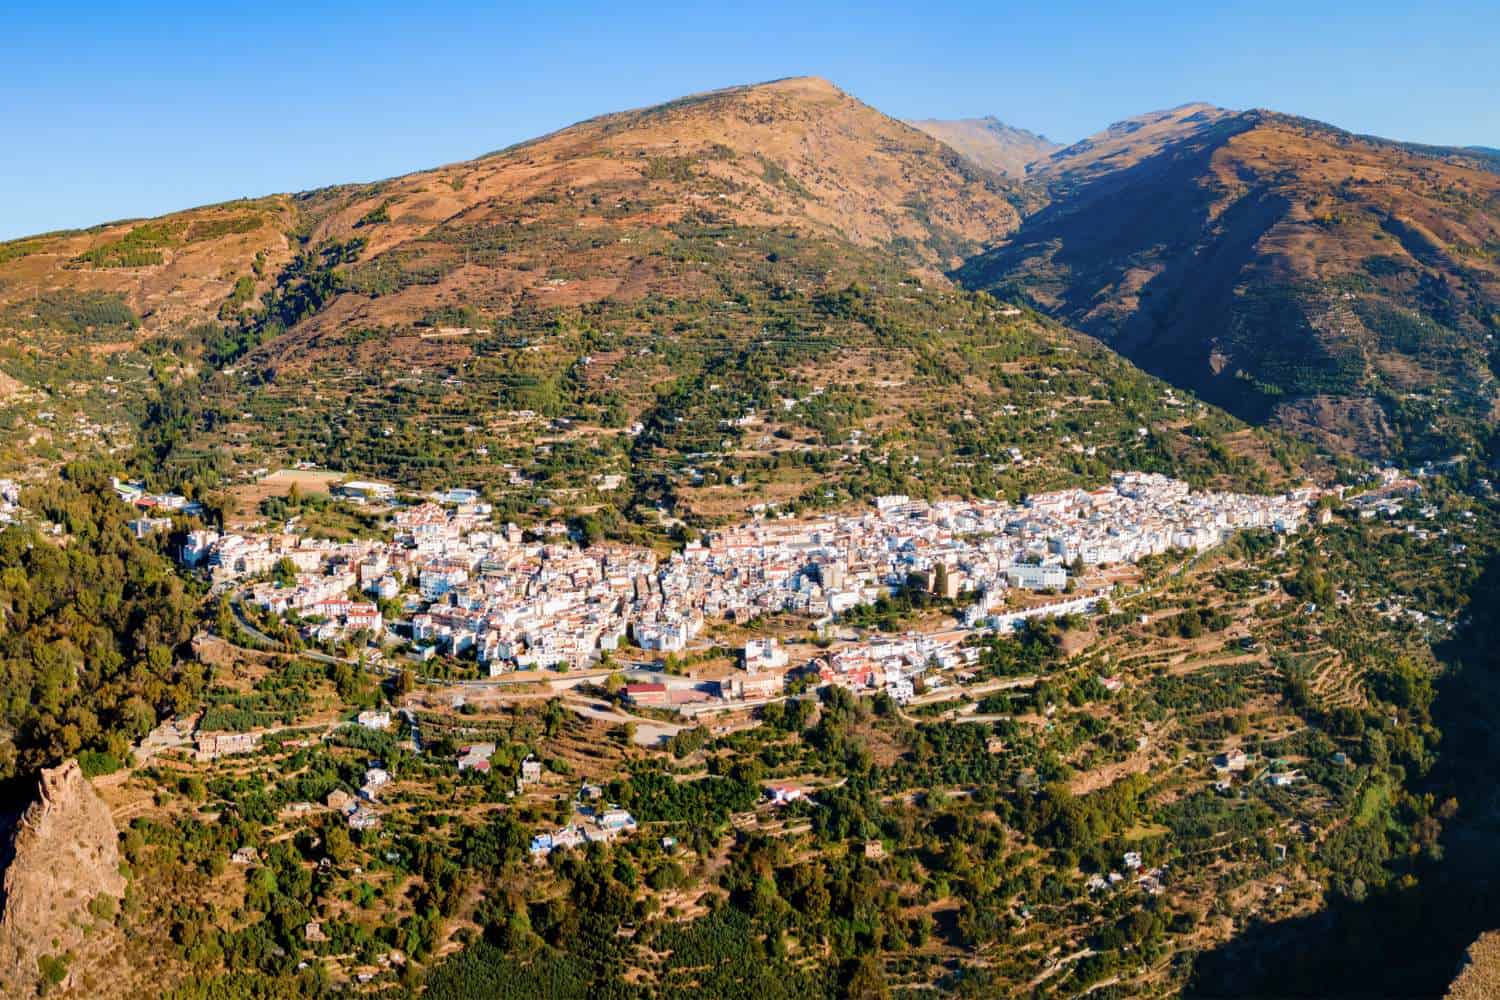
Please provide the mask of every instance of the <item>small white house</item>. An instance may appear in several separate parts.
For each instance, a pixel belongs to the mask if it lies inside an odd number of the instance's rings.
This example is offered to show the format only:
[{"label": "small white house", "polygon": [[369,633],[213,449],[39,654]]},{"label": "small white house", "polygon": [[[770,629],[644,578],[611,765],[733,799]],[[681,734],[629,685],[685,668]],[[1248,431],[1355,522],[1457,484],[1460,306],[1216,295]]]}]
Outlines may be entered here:
[{"label": "small white house", "polygon": [[356,720],[358,725],[364,728],[383,731],[389,729],[392,720],[389,710],[366,710],[359,713]]}]

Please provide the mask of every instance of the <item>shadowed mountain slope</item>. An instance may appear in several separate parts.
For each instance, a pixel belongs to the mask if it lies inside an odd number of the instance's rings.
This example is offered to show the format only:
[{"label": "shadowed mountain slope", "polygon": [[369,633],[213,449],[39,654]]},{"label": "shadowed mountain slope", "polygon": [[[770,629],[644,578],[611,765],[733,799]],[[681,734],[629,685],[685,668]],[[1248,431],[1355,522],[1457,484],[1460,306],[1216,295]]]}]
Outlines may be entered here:
[{"label": "shadowed mountain slope", "polygon": [[966,284],[1035,303],[1063,321],[1094,334],[1154,373],[1200,393],[1245,418],[1294,428],[1323,443],[1375,455],[1441,456],[1483,443],[1492,430],[1497,408],[1494,337],[1500,318],[1500,175],[1488,169],[1490,161],[1462,150],[1420,148],[1352,135],[1319,123],[1265,111],[1234,113],[1201,104],[1118,123],[1099,136],[1060,151],[1033,171],[1033,183],[1045,185],[1050,203],[1001,246],[969,262],[959,273]]}]

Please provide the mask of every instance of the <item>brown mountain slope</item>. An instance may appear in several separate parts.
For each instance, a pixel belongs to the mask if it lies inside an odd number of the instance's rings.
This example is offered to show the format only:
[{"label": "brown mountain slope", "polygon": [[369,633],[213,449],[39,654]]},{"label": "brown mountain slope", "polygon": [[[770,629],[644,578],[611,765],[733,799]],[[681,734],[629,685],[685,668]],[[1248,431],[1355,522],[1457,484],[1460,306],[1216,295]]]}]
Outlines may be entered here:
[{"label": "brown mountain slope", "polygon": [[960,274],[968,284],[1027,299],[1111,344],[1144,367],[1254,420],[1268,419],[1367,454],[1441,455],[1482,442],[1493,430],[1498,398],[1492,355],[1500,318],[1500,176],[1461,151],[1416,151],[1398,144],[1354,136],[1318,123],[1262,111],[1239,113],[1193,106],[1128,122],[1055,155],[1033,174],[1055,199],[1001,246],[969,263]]},{"label": "brown mountain slope", "polygon": [[[471,162],[404,177],[362,190],[336,190],[314,197],[308,205],[312,242],[363,239],[358,275],[423,272],[420,289],[405,284],[393,293],[375,282],[376,296],[341,301],[326,322],[415,320],[442,302],[461,299],[502,310],[526,302],[549,305],[641,296],[648,291],[688,291],[682,275],[667,276],[661,256],[670,253],[676,227],[709,222],[763,229],[788,227],[805,235],[890,251],[927,281],[1015,227],[1019,217],[1001,180],[970,166],[949,148],[853,99],[822,79],[796,78],[687,97],[658,107],[603,116]],[[389,216],[388,222],[360,226],[372,212]]]},{"label": "brown mountain slope", "polygon": [[[924,482],[956,489],[1102,471],[1114,444],[1169,412],[1158,387],[1094,346],[951,288],[940,272],[1014,227],[1011,186],[930,137],[867,107],[820,80],[797,79],[694,96],[656,108],[605,116],[480,159],[368,186],[325,190],[298,200],[301,255],[277,276],[269,299],[231,309],[231,335],[246,353],[179,404],[199,414],[153,444],[156,457],[193,476],[301,459],[408,481],[458,478],[537,500],[607,499],[648,513],[661,505],[708,515],[738,513],[751,498],[832,502],[839,482]],[[1104,445],[1082,446],[1045,404],[1065,378],[1078,383],[1077,399],[1130,398],[1086,430]],[[1019,468],[990,461],[1003,435],[1036,442],[1042,458]],[[1199,410],[1151,445],[1178,454],[1199,448],[1176,434],[1208,411]],[[636,493],[599,498],[590,484],[606,477]],[[1031,372],[1056,367],[1052,383],[1031,386]],[[1041,444],[1060,439],[1077,451],[1054,453]],[[196,348],[187,337],[173,351],[191,356]]]},{"label": "brown mountain slope", "polygon": [[273,287],[276,278],[294,258],[300,214],[296,198],[281,196],[193,209],[155,219],[110,223],[82,231],[50,234],[0,244],[0,466],[7,474],[40,475],[55,462],[86,453],[128,451],[160,377],[177,370],[189,376],[196,365],[139,349],[155,334],[199,328],[224,314],[244,309]]},{"label": "brown mountain slope", "polygon": [[1043,136],[1005,124],[992,116],[982,118],[947,120],[936,119],[914,120],[910,124],[953,148],[978,166],[1008,176],[1020,178],[1026,175],[1029,166],[1043,160],[1063,147]]},{"label": "brown mountain slope", "polygon": [[[931,285],[947,285],[943,273],[1019,223],[1006,182],[971,165],[946,145],[865,105],[821,79],[795,78],[701,94],[652,108],[607,115],[478,159],[380,182],[189,210],[155,220],[125,222],[0,244],[0,407],[17,417],[0,425],[0,464],[24,466],[39,453],[61,458],[98,445],[120,450],[161,379],[177,379],[266,342],[262,357],[273,370],[305,369],[351,356],[337,337],[360,333],[359,363],[410,350],[387,333],[440,326],[492,326],[508,317],[600,302],[723,301],[731,268],[768,272],[806,292],[847,273],[840,248],[879,253]],[[465,357],[465,344],[432,342],[422,354],[439,360]]]},{"label": "brown mountain slope", "polygon": [[1165,147],[1189,142],[1212,135],[1236,113],[1202,102],[1185,104],[1171,109],[1144,114],[1115,123],[1103,131],[1066,147],[1053,150],[1047,158],[1034,164],[1032,171],[1041,181],[1058,190],[1072,190],[1097,177],[1117,173],[1161,152]]},{"label": "brown mountain slope", "polygon": [[0,267],[0,369],[16,379],[10,422],[0,424],[12,468],[105,446],[130,456],[129,428],[143,437],[130,468],[164,482],[213,489],[263,468],[300,460],[405,482],[482,485],[519,517],[558,507],[613,510],[658,528],[662,511],[705,519],[740,517],[751,503],[831,504],[876,491],[1012,492],[1103,478],[1112,467],[1167,467],[1205,482],[1287,476],[1290,455],[1204,406],[1187,407],[1099,345],[952,287],[943,273],[1016,226],[1018,188],[920,131],[883,115],[821,80],[800,78],[720,91],[604,117],[471,161],[374,183],[257,202],[262,221],[204,222],[253,208],[230,206],[7,245]]},{"label": "brown mountain slope", "polygon": [[[272,276],[292,258],[288,235],[308,237],[311,243],[360,238],[365,262],[425,239],[420,257],[435,267],[454,263],[435,247],[451,231],[497,224],[527,225],[566,214],[579,230],[663,228],[702,211],[752,226],[793,225],[869,247],[893,247],[931,277],[1018,224],[1004,186],[929,137],[875,111],[820,78],[794,78],[696,95],[657,107],[603,116],[480,159],[372,184],[191,210],[154,220],[125,222],[0,244],[0,317],[29,319],[31,300],[52,290],[121,296],[149,331],[211,316],[262,253],[261,273]],[[512,275],[514,288],[531,288],[542,282]]]},{"label": "brown mountain slope", "polygon": [[260,254],[260,270],[270,275],[292,257],[288,232],[295,229],[298,215],[295,199],[284,195],[187,210],[151,220],[130,220],[100,225],[90,229],[30,237],[0,244],[0,329],[11,332],[32,318],[49,319],[50,313],[34,308],[54,291],[77,295],[120,296],[134,313],[154,328],[211,317],[232,290],[237,276],[253,275],[252,264]]},{"label": "brown mountain slope", "polygon": [[215,490],[264,468],[301,461],[408,483],[481,485],[518,517],[553,508],[610,509],[659,528],[663,512],[705,520],[741,516],[752,503],[831,504],[881,491],[1010,492],[1098,480],[1120,466],[1171,469],[1201,482],[1266,483],[1294,473],[1295,456],[1202,405],[1187,406],[1099,345],[952,287],[943,273],[1017,225],[1018,188],[916,129],[884,116],[819,79],[794,79],[697,95],[654,108],[607,115],[487,156],[374,184],[339,187],[7,245],[0,280],[0,369],[16,381],[0,432],[0,463],[16,470],[105,448],[159,483]]}]

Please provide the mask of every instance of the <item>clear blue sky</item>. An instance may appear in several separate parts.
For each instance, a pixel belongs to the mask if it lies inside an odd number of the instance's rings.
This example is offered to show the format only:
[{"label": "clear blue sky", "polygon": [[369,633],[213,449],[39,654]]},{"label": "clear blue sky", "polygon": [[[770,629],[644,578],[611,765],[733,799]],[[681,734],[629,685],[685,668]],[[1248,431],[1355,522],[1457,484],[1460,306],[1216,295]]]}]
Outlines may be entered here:
[{"label": "clear blue sky", "polygon": [[993,0],[859,5],[764,2],[735,11],[709,4],[514,4],[483,8],[434,0],[417,3],[299,4],[52,4],[21,0],[0,9],[0,238],[162,212],[220,200],[379,178],[473,156],[599,113],[653,103],[702,89],[798,74],[818,74],[898,118],[994,115],[1066,142],[1126,116],[1195,100],[1305,114],[1357,131],[1431,143],[1500,145],[1500,0],[1182,4],[1051,1],[1009,9]]}]

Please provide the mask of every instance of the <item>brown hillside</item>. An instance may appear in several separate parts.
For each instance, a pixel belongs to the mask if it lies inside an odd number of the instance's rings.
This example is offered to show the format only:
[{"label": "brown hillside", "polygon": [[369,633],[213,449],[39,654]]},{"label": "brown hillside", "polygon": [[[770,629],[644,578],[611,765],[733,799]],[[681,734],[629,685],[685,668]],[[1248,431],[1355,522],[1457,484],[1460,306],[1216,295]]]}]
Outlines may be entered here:
[{"label": "brown hillside", "polygon": [[[278,278],[269,308],[246,306],[236,313],[249,351],[193,391],[199,426],[157,449],[187,476],[238,472],[298,460],[405,481],[482,483],[517,496],[516,503],[609,503],[650,521],[659,507],[724,517],[754,502],[827,502],[879,479],[973,490],[992,477],[1039,483],[1079,463],[1039,442],[1075,437],[1027,402],[1064,391],[1046,382],[1033,386],[1022,359],[1059,348],[1076,397],[1129,396],[1144,402],[1127,442],[1159,393],[1123,365],[985,301],[953,292],[941,273],[1015,225],[1014,187],[926,135],[869,108],[822,80],[796,79],[690,97],[656,108],[605,116],[479,159],[368,186],[329,189],[298,200],[302,253]],[[1107,443],[1087,457],[1102,471],[1129,414],[1121,408],[1088,428]],[[979,459],[1034,433],[1039,458],[1021,468]],[[956,454],[954,442],[969,438],[974,458]]]},{"label": "brown hillside", "polygon": [[602,302],[723,302],[742,279],[807,292],[850,276],[846,252],[870,253],[933,286],[946,286],[945,272],[1019,223],[1007,182],[973,166],[937,140],[881,114],[821,79],[797,78],[697,95],[652,108],[607,115],[478,159],[380,182],[191,210],[154,220],[126,222],[0,244],[0,371],[24,389],[9,395],[10,431],[0,430],[0,465],[26,466],[38,452],[64,457],[100,447],[127,448],[128,427],[149,405],[155,375],[175,382],[259,342],[267,344],[256,361],[284,374],[332,362],[368,369],[386,359],[462,362],[471,347],[455,339],[415,343],[416,331],[475,326]]},{"label": "brown hillside", "polygon": [[[648,525],[674,509],[707,518],[729,516],[757,501],[821,505],[874,490],[1016,490],[1103,476],[1155,449],[1201,480],[1289,474],[1290,458],[1278,453],[1273,467],[1206,443],[1237,428],[1202,407],[1186,418],[1128,364],[1032,317],[954,290],[944,274],[1015,228],[1023,191],[920,131],[883,115],[820,79],[798,78],[692,96],[653,108],[606,115],[484,157],[402,177],[5,245],[0,291],[0,369],[21,383],[8,438],[0,425],[0,466],[23,467],[39,452],[59,459],[104,445],[165,481],[217,485],[298,460],[408,483],[471,482],[506,494],[516,510],[613,507]],[[1173,427],[1144,444],[1137,428],[1167,423]]]},{"label": "brown hillside", "polygon": [[[881,114],[819,78],[795,78],[690,96],[658,107],[603,116],[479,159],[377,183],[191,210],[154,220],[129,222],[0,244],[0,310],[27,315],[27,301],[52,289],[121,295],[149,331],[212,318],[260,252],[262,275],[274,275],[292,256],[287,234],[310,236],[312,242],[363,238],[362,263],[384,257],[440,271],[454,292],[472,284],[451,235],[465,230],[558,223],[577,230],[592,262],[612,272],[565,296],[574,299],[631,291],[642,279],[631,250],[604,248],[605,241],[627,247],[631,229],[663,230],[687,216],[706,213],[747,226],[794,226],[868,247],[894,248],[931,279],[1018,224],[1004,186],[925,134]],[[526,252],[486,246],[502,273],[486,275],[503,295],[549,286]],[[362,221],[383,208],[388,221]],[[399,304],[386,302],[380,313],[400,313]],[[254,293],[265,291],[269,279],[259,278]]]},{"label": "brown hillside", "polygon": [[[674,242],[673,226],[709,222],[765,229],[783,227],[868,248],[890,249],[928,280],[1016,226],[1018,218],[1001,181],[968,165],[949,148],[861,103],[820,78],[798,78],[687,97],[662,106],[601,117],[474,161],[396,179],[364,190],[333,190],[310,200],[313,242],[362,238],[367,242],[355,271],[378,296],[345,297],[320,324],[413,322],[443,302],[465,301],[502,311],[524,304],[571,305],[607,298],[634,299],[650,291],[693,295],[713,289],[715,281],[667,275],[662,258]],[[379,274],[422,275],[393,293]],[[390,222],[361,226],[359,221],[384,206]]]},{"label": "brown hillside", "polygon": [[1190,103],[1166,110],[1148,113],[1113,124],[1100,133],[1063,148],[1055,148],[1047,158],[1034,164],[1033,171],[1039,178],[1054,186],[1075,188],[1098,177],[1117,173],[1161,152],[1165,147],[1183,144],[1211,135],[1228,120],[1235,117],[1235,113],[1206,103]]},{"label": "brown hillside", "polygon": [[193,209],[154,219],[109,223],[86,230],[37,236],[0,244],[0,334],[29,328],[36,302],[52,293],[117,295],[153,330],[212,319],[241,276],[252,280],[257,290],[265,290],[270,279],[292,256],[290,233],[296,227],[298,216],[295,200],[285,195]]},{"label": "brown hillside", "polygon": [[1500,307],[1500,177],[1475,158],[1453,151],[1424,151],[1352,135],[1309,121],[1267,112],[1230,113],[1204,106],[1192,106],[1119,124],[1097,138],[1059,152],[1034,173],[1055,199],[1002,246],[970,263],[962,273],[969,284],[1032,300],[1063,320],[1100,337],[1151,371],[1192,389],[1250,419],[1283,422],[1323,442],[1371,454],[1447,455],[1485,436],[1499,398],[1489,358]]}]

